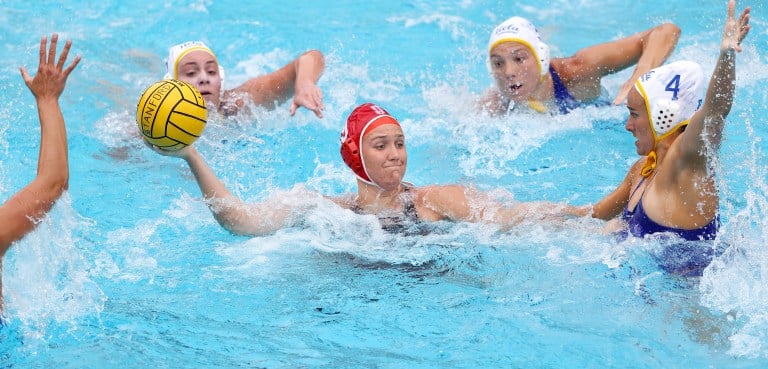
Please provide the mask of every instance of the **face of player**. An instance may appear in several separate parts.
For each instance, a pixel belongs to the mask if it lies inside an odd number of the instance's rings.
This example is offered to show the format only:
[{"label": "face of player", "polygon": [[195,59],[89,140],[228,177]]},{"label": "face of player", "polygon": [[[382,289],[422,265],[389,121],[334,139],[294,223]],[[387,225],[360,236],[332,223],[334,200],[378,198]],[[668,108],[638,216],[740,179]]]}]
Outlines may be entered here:
[{"label": "face of player", "polygon": [[182,57],[178,64],[177,71],[179,80],[189,83],[198,89],[207,103],[214,107],[218,107],[221,99],[221,86],[222,82],[218,63],[214,56],[202,50],[196,50],[190,52]]},{"label": "face of player", "polygon": [[366,171],[371,181],[375,183],[382,188],[389,191],[398,189],[405,175],[407,163],[407,155],[404,136],[403,132],[400,126],[395,124],[386,124],[378,127],[364,136],[362,146],[362,156]]},{"label": "face of player", "polygon": [[539,86],[540,76],[538,68],[538,63],[534,55],[529,48],[522,44],[517,42],[504,42],[494,47],[491,52],[490,57],[491,72],[501,93],[507,98],[516,102],[524,102],[534,93]]},{"label": "face of player", "polygon": [[629,116],[625,125],[625,129],[632,133],[636,139],[635,144],[638,155],[644,156],[649,154],[654,148],[654,137],[651,131],[649,119],[645,101],[637,90],[632,89],[629,94],[627,100],[627,108],[629,111]]}]

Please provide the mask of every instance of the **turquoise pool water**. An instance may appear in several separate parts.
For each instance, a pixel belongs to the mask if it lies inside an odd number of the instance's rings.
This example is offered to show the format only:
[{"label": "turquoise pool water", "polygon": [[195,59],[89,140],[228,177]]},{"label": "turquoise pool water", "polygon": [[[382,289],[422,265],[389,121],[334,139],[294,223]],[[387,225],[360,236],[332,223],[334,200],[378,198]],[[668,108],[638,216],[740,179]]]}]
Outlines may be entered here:
[{"label": "turquoise pool water", "polygon": [[[502,235],[480,224],[444,225],[428,236],[394,236],[382,232],[375,220],[327,207],[308,213],[303,226],[256,238],[233,237],[214,223],[183,161],[157,156],[138,142],[133,114],[140,91],[162,77],[167,46],[189,39],[204,39],[217,53],[230,86],[280,66],[307,49],[318,48],[327,55],[327,69],[320,82],[326,97],[326,118],[319,120],[305,110],[290,119],[287,105],[271,112],[259,111],[231,122],[212,121],[197,146],[234,193],[254,202],[283,195],[299,185],[331,196],[354,190],[355,183],[338,155],[338,134],[346,116],[359,102],[376,101],[401,120],[408,138],[409,168],[406,178],[416,184],[466,182],[514,200],[547,200],[583,204],[598,200],[621,180],[636,156],[631,135],[624,130],[624,107],[587,108],[565,116],[518,116],[492,120],[473,113],[470,100],[492,83],[483,64],[488,32],[505,17],[517,14],[533,19],[556,55],[567,55],[586,45],[627,35],[663,21],[673,21],[684,30],[672,60],[693,59],[711,73],[725,13],[725,1],[465,1],[249,3],[213,0],[160,2],[103,0],[71,2],[0,1],[0,47],[6,61],[0,65],[0,199],[4,200],[33,178],[39,135],[34,102],[18,73],[20,64],[35,69],[40,35],[56,32],[74,41],[73,51],[84,56],[61,99],[70,137],[71,189],[36,232],[14,246],[4,260],[3,283],[8,325],[0,330],[0,366],[11,368],[213,368],[482,368],[762,368],[768,366],[768,276],[765,126],[768,36],[763,1],[741,1],[738,7],[753,6],[753,30],[739,59],[736,103],[729,119],[720,164],[723,226],[718,241],[729,248],[699,280],[684,280],[662,273],[650,255],[661,241],[635,240],[620,242],[598,233],[601,223],[584,218],[558,226],[524,224]],[[621,73],[603,83],[612,94],[629,74]]]}]

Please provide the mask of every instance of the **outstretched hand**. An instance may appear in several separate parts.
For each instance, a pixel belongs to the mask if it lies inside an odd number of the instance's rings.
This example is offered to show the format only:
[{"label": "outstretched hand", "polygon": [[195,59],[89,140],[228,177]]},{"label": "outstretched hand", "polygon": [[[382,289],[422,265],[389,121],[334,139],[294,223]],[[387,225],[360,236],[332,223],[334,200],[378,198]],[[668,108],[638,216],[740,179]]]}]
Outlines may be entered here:
[{"label": "outstretched hand", "polygon": [[741,43],[748,33],[751,28],[749,24],[750,16],[750,8],[748,7],[744,9],[738,19],[735,18],[735,0],[729,0],[727,8],[727,18],[725,24],[721,46],[721,50],[734,50],[738,52],[742,52]]},{"label": "outstretched hand", "polygon": [[56,53],[58,38],[58,34],[54,33],[51,37],[50,47],[46,52],[47,41],[47,37],[43,36],[40,43],[39,58],[40,58],[37,72],[34,77],[31,77],[25,67],[21,66],[20,71],[23,79],[25,83],[36,98],[40,99],[52,97],[56,99],[60,96],[64,89],[67,78],[81,60],[81,55],[76,56],[75,60],[68,66],[64,67],[72,42],[68,39],[57,62],[56,60]]},{"label": "outstretched hand", "polygon": [[302,106],[309,110],[313,111],[318,118],[322,118],[324,108],[322,100],[323,97],[321,89],[315,84],[310,82],[306,82],[297,84],[289,115],[294,116],[297,109]]}]

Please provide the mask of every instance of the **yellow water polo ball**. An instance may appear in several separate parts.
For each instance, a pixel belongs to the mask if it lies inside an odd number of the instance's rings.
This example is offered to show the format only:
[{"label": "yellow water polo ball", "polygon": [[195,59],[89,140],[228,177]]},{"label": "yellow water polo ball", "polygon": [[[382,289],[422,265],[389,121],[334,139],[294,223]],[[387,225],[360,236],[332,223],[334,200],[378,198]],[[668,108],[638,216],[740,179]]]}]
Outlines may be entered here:
[{"label": "yellow water polo ball", "polygon": [[207,111],[204,99],[198,90],[190,84],[179,80],[168,79],[154,83],[143,92],[137,104],[136,119],[139,129],[148,142],[164,150],[178,150],[190,145],[200,137],[206,125],[207,117]]}]

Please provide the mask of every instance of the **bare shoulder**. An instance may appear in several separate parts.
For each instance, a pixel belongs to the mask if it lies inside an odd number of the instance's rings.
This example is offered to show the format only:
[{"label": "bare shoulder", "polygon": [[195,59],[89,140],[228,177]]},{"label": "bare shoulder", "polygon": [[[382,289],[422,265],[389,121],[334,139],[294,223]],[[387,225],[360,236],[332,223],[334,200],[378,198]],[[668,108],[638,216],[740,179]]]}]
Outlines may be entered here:
[{"label": "bare shoulder", "polygon": [[450,185],[431,185],[414,188],[413,191],[417,198],[429,201],[438,201],[447,198],[455,198],[459,195],[463,195],[468,188],[462,185],[452,184]]},{"label": "bare shoulder", "polygon": [[345,194],[345,195],[333,197],[326,197],[326,198],[340,207],[346,209],[354,209],[357,205],[357,197],[352,194]]},{"label": "bare shoulder", "polygon": [[459,185],[431,185],[412,189],[414,196],[414,202],[420,219],[435,221],[449,219],[461,219],[465,218],[468,211],[466,196],[466,187]]}]

